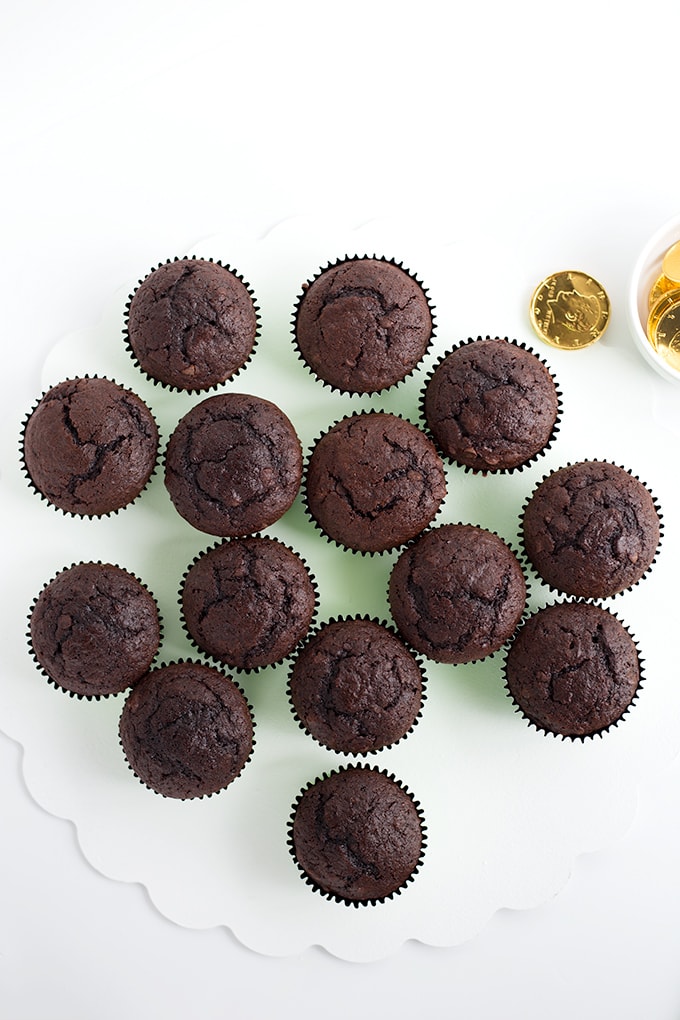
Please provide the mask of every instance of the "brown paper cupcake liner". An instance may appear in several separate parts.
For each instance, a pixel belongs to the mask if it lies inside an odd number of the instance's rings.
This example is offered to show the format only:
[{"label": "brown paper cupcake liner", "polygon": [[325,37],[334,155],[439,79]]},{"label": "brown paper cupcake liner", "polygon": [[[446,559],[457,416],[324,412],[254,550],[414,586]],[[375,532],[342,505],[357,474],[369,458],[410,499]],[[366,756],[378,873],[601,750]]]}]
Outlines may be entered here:
[{"label": "brown paper cupcake liner", "polygon": [[[217,790],[200,794],[195,794],[190,797],[175,797],[156,789],[144,780],[135,770],[127,756],[120,733],[119,723],[118,742],[127,768],[141,786],[162,799],[184,801],[192,800],[194,801],[205,800],[224,793],[237,780],[242,776],[253,757],[256,744],[256,720],[252,705],[248,699],[244,690],[231,675],[213,666],[195,659],[179,658],[161,661],[148,672],[156,672],[169,666],[180,665],[198,665],[212,670],[220,675],[237,689],[244,700],[251,718],[252,732],[252,739],[250,751],[239,770],[226,785]],[[128,692],[128,698],[133,691]]]},{"label": "brown paper cupcake liner", "polygon": [[[597,737],[603,738],[608,732],[626,720],[631,710],[636,704],[645,682],[644,665],[645,660],[641,657],[639,643],[631,630],[616,613],[610,609],[590,600],[573,598],[553,600],[529,614],[517,631],[513,639],[506,648],[503,669],[503,685],[507,697],[514,707],[515,714],[519,715],[527,725],[546,737],[584,743]],[[638,672],[637,686],[630,700],[621,713],[607,724],[585,734],[573,733],[563,733],[550,728],[528,714],[511,690],[508,675],[508,662],[513,644],[526,624],[532,618],[539,615],[543,610],[562,605],[584,605],[605,613],[619,623],[632,642],[636,653]]]},{"label": "brown paper cupcake liner", "polygon": [[[43,391],[23,419],[20,432],[19,451],[21,469],[30,488],[39,498],[53,509],[67,517],[92,520],[111,517],[133,505],[147,489],[158,470],[160,455],[160,434],[155,416],[144,400],[133,390],[104,375],[92,374],[84,375],[61,380]],[[34,480],[29,470],[26,458],[26,430],[33,415],[51,391],[60,385],[79,382],[81,380],[102,380],[112,384],[142,403],[150,415],[156,430],[156,451],[152,468],[146,480],[133,497],[123,504],[101,512],[94,513],[80,512],[59,505],[43,491]]]},{"label": "brown paper cupcake liner", "polygon": [[[531,613],[529,606],[532,595],[531,584],[527,569],[527,563],[522,551],[495,530],[467,522],[459,520],[444,523],[459,526],[473,527],[488,533],[503,542],[516,559],[521,570],[525,586],[525,600],[522,614],[512,634],[495,650],[484,655],[458,663],[449,663],[430,658],[427,654],[411,644],[406,635],[402,634],[398,626],[394,624],[396,633],[412,653],[432,662],[439,662],[443,665],[455,670],[460,667],[465,667],[499,658],[505,653],[519,630]],[[423,531],[400,550],[400,555],[404,553],[426,535],[440,526],[435,523]],[[388,582],[387,596],[389,605],[389,593],[392,570]]]},{"label": "brown paper cupcake liner", "polygon": [[[554,595],[590,601],[598,603],[613,599],[631,591],[647,578],[658,559],[662,547],[664,534],[664,522],[659,501],[648,485],[630,469],[614,461],[603,458],[590,458],[582,461],[570,461],[547,472],[536,484],[525,500],[520,512],[518,537],[527,569],[531,571],[539,582],[547,587]],[[652,501],[658,519],[659,537],[654,555],[644,572],[637,580],[614,593],[598,596],[587,596],[561,588],[547,581],[533,563],[526,549],[524,534],[524,522],[527,509],[533,497],[541,485],[557,471],[578,465],[592,463],[609,465],[624,471],[645,488]]]},{"label": "brown paper cupcake liner", "polygon": [[[320,746],[336,753],[365,759],[370,755],[377,755],[380,751],[391,749],[406,739],[414,730],[421,718],[427,697],[427,687],[428,679],[420,653],[409,647],[398,633],[395,627],[385,620],[369,614],[360,615],[338,615],[317,623],[297,650],[295,658],[290,664],[287,686],[287,695],[291,711],[300,729]],[[326,628],[339,623],[349,623],[359,621],[375,624],[401,643],[420,673],[420,702],[418,710],[407,729],[403,730],[400,736],[379,745],[362,750],[356,750],[340,746],[333,746],[314,733],[301,718],[296,707],[293,692],[293,674],[298,660],[305,651]]]},{"label": "brown paper cupcake liner", "polygon": [[[184,634],[194,649],[218,668],[227,667],[245,675],[256,675],[266,668],[279,665],[291,657],[304,640],[314,625],[319,605],[319,591],[317,582],[306,560],[291,546],[272,536],[256,533],[246,536],[219,540],[196,555],[183,574],[178,595],[180,621]],[[189,576],[193,568],[216,550],[234,543],[240,543],[253,539],[261,542],[274,544],[293,554],[305,570],[309,579],[313,593],[314,605],[309,625],[306,632],[299,637],[285,652],[276,658],[256,666],[246,666],[218,655],[201,642],[191,630],[184,608],[184,590]]]},{"label": "brown paper cupcake liner", "polygon": [[[26,636],[29,653],[38,670],[54,689],[75,699],[86,701],[99,701],[116,697],[121,694],[126,694],[143,675],[154,667],[164,638],[164,622],[160,612],[157,599],[143,580],[133,572],[116,564],[109,564],[97,559],[97,561],[77,561],[65,566],[56,572],[43,586],[32,602],[27,617],[28,626]],[[34,612],[42,595],[57,578],[75,567],[88,565],[103,566],[114,566],[136,582],[150,596],[156,608],[159,633],[156,649],[147,666],[134,680],[117,690],[104,693],[87,693],[71,689],[60,683],[53,677],[36,654],[31,627]]]},{"label": "brown paper cupcake liner", "polygon": [[[495,475],[507,475],[522,471],[531,466],[551,449],[560,431],[563,412],[563,394],[559,387],[555,376],[545,360],[541,357],[526,343],[507,337],[480,336],[468,338],[452,346],[439,356],[426,375],[420,391],[418,407],[423,429],[432,440],[445,462],[459,466],[466,472],[478,476]],[[557,401],[557,412],[554,424],[546,443],[538,451],[517,465],[480,468],[469,465],[446,451],[429,425],[425,406],[427,389],[438,368],[456,351],[483,340],[502,339],[517,348],[529,352],[546,369],[554,384]]]},{"label": "brown paper cupcake liner", "polygon": [[[355,763],[341,766],[334,770],[324,773],[308,783],[299,793],[293,804],[288,825],[288,838],[287,843],[290,855],[302,879],[315,892],[329,901],[349,907],[377,906],[402,894],[414,881],[421,870],[427,847],[427,829],[424,813],[420,803],[406,785],[393,774],[374,765]],[[400,791],[408,797],[415,811],[420,831],[420,849],[418,857],[406,878],[395,888],[383,895],[360,898],[349,898],[326,888],[309,873],[298,859],[298,852],[295,845],[294,828],[297,814],[301,803],[307,794],[319,785],[339,774],[363,771],[376,773],[387,778]],[[351,827],[354,830],[358,824],[358,819],[353,817]]]},{"label": "brown paper cupcake liner", "polygon": [[392,553],[402,549],[440,519],[443,509],[446,496],[446,480],[443,463],[441,463],[445,490],[435,512],[419,532],[410,538],[398,541],[384,549],[361,549],[348,545],[341,540],[328,533],[316,519],[310,507],[308,493],[308,477],[311,459],[319,443],[332,429],[346,421],[378,414],[404,422],[419,432],[432,445],[433,451],[440,462],[441,460],[432,441],[421,428],[402,415],[373,408],[369,408],[350,413],[334,421],[320,433],[308,448],[304,461],[300,493],[303,509],[309,521],[320,535],[331,544],[354,555],[374,557]]},{"label": "brown paper cupcake liner", "polygon": [[[401,261],[395,258],[376,254],[351,254],[347,253],[319,267],[313,275],[306,280],[295,300],[291,328],[294,348],[300,361],[312,377],[331,391],[356,396],[370,396],[380,393],[386,393],[400,385],[414,374],[432,348],[437,328],[435,310],[428,291],[421,279]],[[350,262],[360,262],[369,259],[389,264],[403,271],[420,289],[425,299],[431,319],[430,335],[421,355],[412,368],[400,378],[387,385],[364,390],[357,390],[340,386],[325,379],[314,370],[301,351],[297,338],[297,325],[301,306],[308,290],[324,273]]]},{"label": "brown paper cupcake liner", "polygon": [[[261,334],[261,312],[253,288],[238,271],[229,264],[214,258],[195,255],[171,257],[153,266],[145,276],[138,280],[137,285],[129,295],[125,305],[123,333],[124,345],[130,356],[135,367],[152,383],[170,392],[194,394],[207,394],[236,379],[251,361],[256,352]],[[142,366],[135,352],[130,339],[129,318],[132,301],[141,285],[163,266],[186,260],[208,262],[223,268],[242,284],[252,301],[256,322],[255,334],[250,352],[238,367],[224,378],[209,385],[193,387],[181,387],[152,374]]]}]

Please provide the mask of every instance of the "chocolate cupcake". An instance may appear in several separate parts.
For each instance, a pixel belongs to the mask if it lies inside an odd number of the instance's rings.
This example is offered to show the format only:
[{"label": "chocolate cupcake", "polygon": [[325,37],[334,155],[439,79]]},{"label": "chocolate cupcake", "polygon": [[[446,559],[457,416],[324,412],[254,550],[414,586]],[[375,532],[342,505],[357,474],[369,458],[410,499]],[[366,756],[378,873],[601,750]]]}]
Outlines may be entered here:
[{"label": "chocolate cupcake", "polygon": [[122,749],[129,766],[142,783],[162,796],[184,800],[208,796],[224,789],[239,776],[253,751],[253,721],[250,708],[242,692],[232,679],[214,668],[195,662],[175,662],[149,671],[129,694],[120,717],[119,732]]},{"label": "chocolate cupcake", "polygon": [[256,343],[259,324],[258,313],[251,290],[239,275],[219,262],[194,258],[182,258],[160,265],[141,282],[129,302],[126,329],[128,346],[143,371],[152,379],[174,389],[196,391],[209,389],[233,377],[248,361]]},{"label": "chocolate cupcake", "polygon": [[381,622],[364,617],[330,620],[306,641],[292,666],[289,678],[289,697],[295,714],[303,728],[318,742],[334,751],[353,754],[367,754],[395,744],[412,729],[420,713],[424,695],[424,677],[418,661],[391,629]]},{"label": "chocolate cupcake", "polygon": [[603,607],[582,601],[556,603],[541,609],[526,620],[508,649],[505,667],[507,689],[514,703],[527,720],[541,730],[565,737],[582,738],[602,733],[622,719],[637,696],[641,680],[641,666],[635,642],[619,619]]},{"label": "chocolate cupcake", "polygon": [[106,378],[88,376],[59,382],[42,396],[26,420],[22,438],[22,457],[26,472],[35,490],[54,506],[73,515],[95,517],[118,511],[136,499],[148,483],[155,467],[158,453],[158,430],[152,412],[135,393]]},{"label": "chocolate cupcake", "polygon": [[460,524],[446,524],[425,533],[401,553],[392,570],[389,583],[389,602],[394,622],[405,641],[418,651],[436,661],[457,664],[475,661],[497,652],[514,633],[523,615],[526,601],[526,585],[521,565],[509,546],[496,535],[480,527]]},{"label": "chocolate cupcake", "polygon": [[289,846],[294,860],[309,884],[328,898],[356,906],[380,902],[392,897],[412,881],[421,864],[425,847],[425,828],[420,808],[406,788],[386,772],[364,766],[349,766],[320,778],[303,790],[294,807],[290,828]]},{"label": "chocolate cupcake", "polygon": [[426,293],[421,284],[400,264],[381,258],[358,257],[339,261],[320,272],[312,282],[306,284],[298,301],[294,322],[295,341],[300,355],[317,378],[338,390],[351,393],[373,393],[389,388],[413,372],[429,348],[433,333],[433,316]]},{"label": "chocolate cupcake", "polygon": [[543,361],[526,347],[508,339],[481,337],[458,346],[441,359],[431,374],[424,390],[422,404],[425,421],[440,451],[453,461],[471,470],[482,472],[510,471],[523,467],[547,449],[556,431],[560,405],[559,395],[553,378]]},{"label": "chocolate cupcake", "polygon": [[443,464],[432,442],[419,428],[399,416],[382,412],[365,412],[346,417],[332,427],[317,441],[310,456],[306,474],[305,497],[309,514],[326,536],[338,544],[356,551],[374,553],[393,549],[415,537],[434,519],[446,494],[446,484]]},{"label": "chocolate cupcake", "polygon": [[198,648],[220,662],[239,669],[252,670],[279,662],[291,653],[308,632],[316,610],[316,588],[306,564],[298,554],[275,538],[256,536],[225,541],[197,557],[186,573],[180,595],[182,616],[188,634]]},{"label": "chocolate cupcake", "polygon": [[29,624],[29,642],[36,661],[47,677],[55,686],[82,698],[99,698],[118,693],[136,684],[149,669],[157,653],[161,635],[158,609],[153,596],[138,578],[117,566],[106,563],[83,562],[64,569],[45,585],[32,607]]},{"label": "chocolate cupcake", "polygon": [[635,585],[646,574],[655,558],[661,537],[661,520],[653,497],[646,487],[626,469],[607,462],[593,460],[570,464],[551,473],[536,487],[524,508],[522,518],[523,543],[527,557],[540,577],[556,591],[577,597],[599,599],[613,596]]},{"label": "chocolate cupcake", "polygon": [[241,393],[228,392],[205,398],[180,420],[169,440],[165,460],[165,484],[171,499],[179,514],[198,530],[217,536],[236,537],[258,532],[278,520],[292,505],[300,486],[302,471],[302,452],[299,439],[291,422],[280,408],[264,398]]}]

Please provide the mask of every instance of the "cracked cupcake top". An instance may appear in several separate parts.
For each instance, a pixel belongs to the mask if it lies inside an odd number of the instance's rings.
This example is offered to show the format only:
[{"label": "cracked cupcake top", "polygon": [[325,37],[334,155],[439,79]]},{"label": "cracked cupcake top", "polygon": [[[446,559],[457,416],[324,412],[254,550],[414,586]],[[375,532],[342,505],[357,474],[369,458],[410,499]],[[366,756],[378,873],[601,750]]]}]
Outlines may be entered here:
[{"label": "cracked cupcake top", "polygon": [[427,298],[421,285],[405,270],[392,262],[373,258],[356,258],[326,268],[305,289],[299,303],[295,320],[295,339],[301,356],[319,379],[342,391],[357,393],[371,393],[390,387],[410,374],[425,354],[431,341],[433,322]]},{"label": "cracked cupcake top", "polygon": [[189,569],[182,584],[181,601],[182,613],[189,635],[198,646],[214,658],[235,668],[254,669],[273,664],[285,658],[306,635],[316,610],[316,593],[310,574],[299,555],[277,540],[260,536],[229,540],[200,555]]},{"label": "cracked cupcake top", "polygon": [[161,265],[144,279],[130,300],[127,322],[128,343],[140,366],[153,379],[180,390],[205,390],[231,378],[247,361],[254,348],[258,325],[257,312],[248,288],[234,272],[218,263],[206,260],[185,258]]},{"label": "cracked cupcake top", "polygon": [[523,623],[508,651],[506,659],[506,685],[511,696],[525,717],[539,728],[564,736],[583,737],[601,732],[619,720],[632,703],[640,682],[639,658],[634,641],[622,623],[610,612],[595,604],[582,602],[566,602],[544,607]]},{"label": "cracked cupcake top", "polygon": [[256,533],[277,521],[291,506],[299,489],[302,471],[302,449],[293,425],[280,408],[264,398],[246,394],[229,392],[206,398],[190,410],[179,422],[169,440],[165,461],[165,484],[174,505],[180,515],[197,529],[218,536],[233,537]]},{"label": "cracked cupcake top", "polygon": [[146,485],[155,467],[158,450],[158,430],[151,411],[135,393],[106,378],[85,377],[62,381],[45,393],[28,418],[23,433],[23,456],[25,467],[34,486],[49,502],[66,512],[83,516],[100,516],[119,510],[134,500]]},{"label": "cracked cupcake top", "polygon": [[328,622],[310,637],[297,656],[289,676],[289,693],[295,713],[306,730],[323,745],[343,753],[363,754],[392,745],[404,736],[414,724],[421,708],[423,693],[423,678],[418,662],[398,637],[378,621],[361,618],[348,618]]},{"label": "cracked cupcake top", "polygon": [[522,568],[514,553],[498,536],[478,526],[457,524],[446,524],[427,532],[403,551],[392,569],[389,585],[389,602],[394,621],[403,638],[414,648],[436,661],[455,664],[474,661],[498,651],[513,634],[523,615],[526,599],[526,587]]},{"label": "cracked cupcake top", "polygon": [[39,664],[54,684],[74,694],[86,697],[99,697],[117,693],[135,684],[149,669],[159,647],[160,637],[159,616],[154,598],[142,583],[127,571],[111,564],[88,562],[74,565],[62,571],[46,585],[36,600],[30,616],[29,636],[33,652]]},{"label": "cracked cupcake top", "polygon": [[295,807],[291,833],[292,851],[299,866],[313,884],[324,893],[355,904],[384,899],[394,894],[408,882],[419,865],[424,850],[424,833],[420,814],[412,797],[395,779],[376,769],[360,766],[350,766],[318,780],[303,792]]},{"label": "cracked cupcake top", "polygon": [[416,536],[434,519],[446,494],[446,485],[443,464],[431,440],[413,424],[395,415],[382,412],[366,412],[347,417],[332,427],[318,440],[309,459],[305,487],[308,510],[323,532],[337,543],[361,552],[379,552],[395,548]]},{"label": "cracked cupcake top", "polygon": [[544,363],[532,352],[506,339],[486,337],[463,344],[448,354],[436,367],[425,388],[423,402],[425,419],[440,450],[461,465],[480,471],[511,470],[525,464],[544,450],[550,440],[557,420],[559,401],[554,381]]},{"label": "cracked cupcake top", "polygon": [[163,796],[180,799],[189,799],[211,795],[226,787],[241,773],[253,750],[253,721],[247,701],[233,680],[216,669],[196,662],[177,662],[162,666],[147,673],[128,696],[120,717],[119,731],[122,748],[130,768],[145,785]]},{"label": "cracked cupcake top", "polygon": [[612,596],[637,583],[649,568],[656,555],[661,533],[659,517],[651,494],[643,484],[626,470],[608,462],[584,461],[561,468],[551,473],[537,486],[525,507],[522,521],[523,541],[526,554],[537,573],[548,585],[563,593],[585,598],[603,598]]}]

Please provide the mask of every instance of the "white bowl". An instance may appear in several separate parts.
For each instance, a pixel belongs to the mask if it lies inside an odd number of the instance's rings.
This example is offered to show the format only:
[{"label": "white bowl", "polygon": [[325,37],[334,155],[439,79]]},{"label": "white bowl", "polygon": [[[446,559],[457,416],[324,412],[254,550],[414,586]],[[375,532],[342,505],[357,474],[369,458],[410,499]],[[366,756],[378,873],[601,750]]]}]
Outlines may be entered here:
[{"label": "white bowl", "polygon": [[680,215],[676,215],[657,230],[648,241],[642,250],[633,269],[628,296],[628,314],[635,343],[643,357],[660,375],[672,381],[680,382],[680,372],[671,367],[665,359],[656,352],[647,338],[646,328],[649,311],[648,300],[650,290],[660,275],[663,256],[668,248],[675,242],[680,240]]}]

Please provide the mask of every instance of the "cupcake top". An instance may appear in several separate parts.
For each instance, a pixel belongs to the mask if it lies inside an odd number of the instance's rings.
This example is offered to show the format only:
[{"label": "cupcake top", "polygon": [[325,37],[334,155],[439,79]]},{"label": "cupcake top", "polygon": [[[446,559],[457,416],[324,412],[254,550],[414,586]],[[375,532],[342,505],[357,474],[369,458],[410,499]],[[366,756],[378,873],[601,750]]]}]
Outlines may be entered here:
[{"label": "cupcake top", "polygon": [[225,788],[240,774],[253,750],[253,722],[250,709],[243,694],[231,678],[211,667],[195,662],[177,662],[162,666],[147,673],[128,695],[120,717],[119,733],[124,755],[131,769],[146,786],[167,798],[190,799],[208,796]]},{"label": "cupcake top", "polygon": [[419,810],[411,795],[392,777],[376,769],[360,766],[349,766],[321,778],[304,790],[295,806],[291,830],[291,850],[299,867],[313,886],[326,895],[357,905],[386,899],[404,887],[418,869],[424,850],[424,829]]},{"label": "cupcake top", "polygon": [[200,555],[190,567],[182,584],[181,599],[182,614],[189,635],[199,648],[217,660],[236,668],[250,670],[273,664],[285,658],[306,635],[316,610],[316,591],[308,569],[298,554],[275,539],[256,536],[228,540]]},{"label": "cupcake top", "polygon": [[382,259],[364,257],[342,261],[322,271],[305,289],[299,302],[295,319],[295,339],[300,355],[317,377],[338,390],[354,393],[372,393],[390,387],[411,373],[426,353],[432,338],[433,320],[426,294],[414,277],[395,263]]},{"label": "cupcake top", "polygon": [[428,531],[403,551],[392,569],[389,584],[389,602],[394,621],[403,638],[414,648],[435,661],[457,664],[474,661],[494,653],[512,636],[522,617],[526,601],[526,585],[522,569],[516,556],[501,538],[481,527],[459,524],[446,524]]},{"label": "cupcake top", "polygon": [[83,516],[101,516],[121,509],[134,500],[145,487],[155,467],[158,451],[158,430],[151,411],[135,393],[106,378],[84,377],[60,382],[43,395],[29,416],[24,427],[22,452],[26,470],[34,488],[53,505],[68,513]]},{"label": "cupcake top", "polygon": [[160,639],[160,622],[155,600],[146,587],[132,574],[112,564],[83,562],[64,569],[44,587],[35,602],[30,615],[29,639],[36,661],[55,685],[77,696],[96,698],[118,693],[137,683],[148,670],[158,650]]},{"label": "cupcake top", "polygon": [[204,390],[230,379],[248,360],[255,345],[258,326],[257,311],[249,289],[239,276],[218,262],[186,258],[163,264],[146,276],[130,300],[127,322],[128,344],[143,371],[155,380],[179,390]]},{"label": "cupcake top", "polygon": [[378,621],[362,618],[332,620],[323,626],[303,646],[292,667],[289,679],[289,694],[294,711],[302,725],[312,737],[328,748],[342,753],[365,754],[394,744],[412,728],[420,712],[423,696],[423,676],[418,662],[394,633]]},{"label": "cupcake top", "polygon": [[180,515],[197,529],[216,536],[235,537],[258,532],[278,520],[291,506],[299,489],[302,472],[302,452],[299,440],[292,423],[279,407],[264,398],[241,393],[227,392],[205,398],[180,420],[169,440],[165,461],[165,484],[174,505]]},{"label": "cupcake top", "polygon": [[339,544],[360,552],[379,552],[395,548],[416,536],[434,519],[446,494],[444,467],[432,441],[413,424],[395,415],[382,412],[366,412],[350,416],[335,424],[317,442],[309,459],[305,487],[307,506],[310,514],[324,533]]},{"label": "cupcake top", "polygon": [[509,471],[524,465],[544,450],[550,442],[558,418],[559,400],[554,381],[546,366],[533,352],[508,339],[488,338],[470,341],[457,347],[441,360],[430,377],[423,395],[423,409],[426,422],[440,450],[448,457],[460,464],[476,471]]},{"label": "cupcake top", "polygon": [[602,607],[586,602],[565,602],[552,605],[538,611],[523,624],[508,650],[506,661],[506,685],[512,698],[524,716],[538,728],[559,735],[575,738],[596,735],[620,720],[634,700],[640,684],[640,663],[635,643],[627,630],[615,616]]},{"label": "cupcake top", "polygon": [[636,584],[648,570],[655,558],[661,535],[660,519],[652,496],[645,486],[627,470],[607,462],[584,461],[561,468],[548,475],[536,488],[524,508],[522,526],[524,548],[533,567],[544,581],[559,592],[585,598],[604,598],[612,596]]}]

